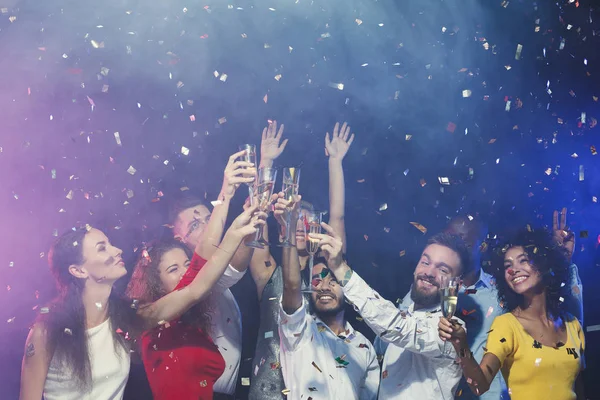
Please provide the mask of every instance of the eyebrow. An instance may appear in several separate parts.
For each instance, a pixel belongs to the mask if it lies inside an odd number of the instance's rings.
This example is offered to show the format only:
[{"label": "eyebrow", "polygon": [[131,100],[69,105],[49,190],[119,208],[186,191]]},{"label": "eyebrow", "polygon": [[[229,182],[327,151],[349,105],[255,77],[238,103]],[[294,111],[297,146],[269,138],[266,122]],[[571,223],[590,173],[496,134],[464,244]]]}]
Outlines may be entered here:
[{"label": "eyebrow", "polygon": [[[522,257],[528,257],[528,254],[524,252],[514,258],[517,259],[518,259]],[[510,262],[511,259],[505,259],[504,261],[505,263]]]},{"label": "eyebrow", "polygon": [[425,257],[429,260],[431,260],[431,258],[427,253],[423,252],[422,255],[422,257]]},{"label": "eyebrow", "polygon": [[[454,270],[451,266],[446,263],[442,261],[443,262],[439,262],[435,263],[435,266],[438,267],[445,267],[453,271]],[[422,253],[422,257],[426,257],[429,261],[431,261],[431,257],[426,253]]]},{"label": "eyebrow", "polygon": [[106,245],[106,241],[101,241],[95,244],[97,245],[94,246],[98,247],[100,245]]}]

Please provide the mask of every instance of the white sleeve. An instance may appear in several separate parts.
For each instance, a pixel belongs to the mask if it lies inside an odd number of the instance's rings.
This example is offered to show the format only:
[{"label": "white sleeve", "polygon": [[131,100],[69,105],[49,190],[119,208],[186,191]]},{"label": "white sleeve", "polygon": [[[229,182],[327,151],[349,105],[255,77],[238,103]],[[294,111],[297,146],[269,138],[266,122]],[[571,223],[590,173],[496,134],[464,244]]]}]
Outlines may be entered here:
[{"label": "white sleeve", "polygon": [[281,345],[284,349],[284,350],[292,352],[296,350],[311,339],[310,318],[306,311],[306,302],[303,296],[303,301],[302,306],[297,309],[293,314],[289,315],[284,310],[280,299],[280,319],[279,330]]},{"label": "white sleeve", "polygon": [[[440,339],[437,327],[439,319],[434,317],[425,319],[416,317],[401,311],[391,302],[383,298],[366,283],[357,273],[353,272],[351,279],[343,288],[344,294],[347,300],[352,303],[363,319],[382,340],[389,343],[393,343],[406,350],[424,355],[428,357],[438,357],[443,354],[444,342]],[[448,345],[445,352],[451,357],[455,357],[454,346]]]},{"label": "white sleeve", "polygon": [[366,373],[365,379],[362,385],[359,400],[376,400],[378,395],[378,391],[380,380],[380,367],[376,355],[375,350],[371,347],[369,347],[369,358]]},{"label": "white sleeve", "polygon": [[241,272],[236,270],[233,266],[229,265],[228,266],[223,274],[215,284],[212,290],[212,294],[220,294],[234,285],[246,274],[246,270]]}]

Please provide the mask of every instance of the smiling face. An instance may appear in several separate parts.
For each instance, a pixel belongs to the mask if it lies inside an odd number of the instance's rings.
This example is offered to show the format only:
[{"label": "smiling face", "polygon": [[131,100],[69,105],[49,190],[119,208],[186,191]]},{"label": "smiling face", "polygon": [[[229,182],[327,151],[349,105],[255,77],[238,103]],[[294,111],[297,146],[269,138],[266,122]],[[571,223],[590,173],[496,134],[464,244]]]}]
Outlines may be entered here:
[{"label": "smiling face", "polygon": [[173,248],[162,255],[161,260],[158,266],[159,274],[163,292],[166,293],[172,292],[178,284],[190,265],[190,260],[184,250],[180,248]]},{"label": "smiling face", "polygon": [[312,307],[315,311],[316,315],[320,317],[337,315],[341,311],[343,311],[344,303],[344,295],[341,287],[331,272],[325,264],[319,263],[313,267],[313,275],[311,281],[312,288],[311,299]]},{"label": "smiling face", "polygon": [[529,256],[523,247],[519,246],[515,246],[508,249],[505,254],[504,259],[504,266],[505,270],[504,275],[507,283],[511,290],[518,294],[522,295],[530,291],[537,289],[542,283],[542,278],[540,274],[533,266],[530,262]]},{"label": "smiling face", "polygon": [[104,233],[97,229],[92,228],[86,233],[82,243],[76,243],[72,244],[82,246],[82,253],[84,261],[81,265],[73,265],[69,267],[69,272],[78,278],[89,278],[96,282],[113,283],[120,278],[126,275],[125,265],[122,259],[122,250],[112,245]]},{"label": "smiling face", "polygon": [[411,297],[417,308],[428,307],[432,306],[440,302],[440,296],[439,289],[443,278],[455,277],[461,274],[460,257],[453,249],[437,244],[430,244],[424,250],[414,273],[414,280],[411,291]]},{"label": "smiling face", "polygon": [[174,236],[180,239],[189,249],[194,250],[200,241],[205,228],[208,223],[211,214],[207,207],[201,204],[185,209],[179,213],[173,229]]}]

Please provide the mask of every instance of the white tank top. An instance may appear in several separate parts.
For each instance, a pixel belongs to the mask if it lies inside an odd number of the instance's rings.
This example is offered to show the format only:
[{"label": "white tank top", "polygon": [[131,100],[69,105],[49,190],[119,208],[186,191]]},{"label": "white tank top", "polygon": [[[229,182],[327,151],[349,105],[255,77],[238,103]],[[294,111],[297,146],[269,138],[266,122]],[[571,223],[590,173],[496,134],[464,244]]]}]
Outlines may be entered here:
[{"label": "white tank top", "polygon": [[50,364],[44,388],[44,399],[49,400],[117,400],[122,399],[127,381],[130,367],[130,354],[121,346],[117,346],[119,352],[115,352],[114,341],[109,320],[109,319],[99,325],[86,331],[91,367],[91,391],[84,393],[77,388],[70,373],[66,373],[63,366],[53,358]]}]

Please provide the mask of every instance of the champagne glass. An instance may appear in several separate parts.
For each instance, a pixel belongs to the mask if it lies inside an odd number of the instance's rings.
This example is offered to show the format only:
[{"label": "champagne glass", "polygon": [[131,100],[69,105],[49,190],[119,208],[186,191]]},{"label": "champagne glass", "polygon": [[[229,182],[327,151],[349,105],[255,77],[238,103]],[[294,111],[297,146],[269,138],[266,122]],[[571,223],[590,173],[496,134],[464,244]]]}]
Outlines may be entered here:
[{"label": "champagne glass", "polygon": [[[441,308],[443,316],[449,320],[453,317],[457,309],[458,295],[460,287],[460,279],[457,277],[445,277],[443,276],[441,280],[440,290],[441,304]],[[443,352],[445,353],[446,351],[447,340],[444,344]]]},{"label": "champagne glass", "polygon": [[324,212],[310,211],[306,210],[303,215],[304,215],[304,222],[306,237],[306,250],[309,255],[309,276],[312,280],[312,273],[314,260],[314,256],[317,252],[319,248],[319,241],[310,238],[309,235],[310,233],[315,234],[320,234],[322,230],[321,223]]},{"label": "champagne glass", "polygon": [[[256,146],[252,144],[245,144],[238,147],[240,151],[244,151],[246,152],[243,157],[243,161],[249,162],[254,164],[256,169]],[[248,188],[250,200],[250,205],[253,206],[253,187],[255,182],[246,183]]]},{"label": "champagne glass", "polygon": [[[284,168],[283,173],[282,191],[286,200],[290,202],[298,195],[300,175],[300,168]],[[280,225],[280,235],[282,239],[280,246],[283,247],[291,247],[292,245],[290,236],[295,233],[297,221],[291,221],[292,214],[290,210],[285,210],[283,217],[285,221],[285,225]]]},{"label": "champagne glass", "polygon": [[[274,186],[277,174],[276,168],[264,167],[258,169],[256,183],[253,189],[253,193],[255,198],[254,200],[258,205],[258,210],[267,213],[271,204],[271,198],[273,194]],[[269,243],[263,238],[263,227],[258,227],[253,241],[246,243],[247,246],[261,249]]]}]

